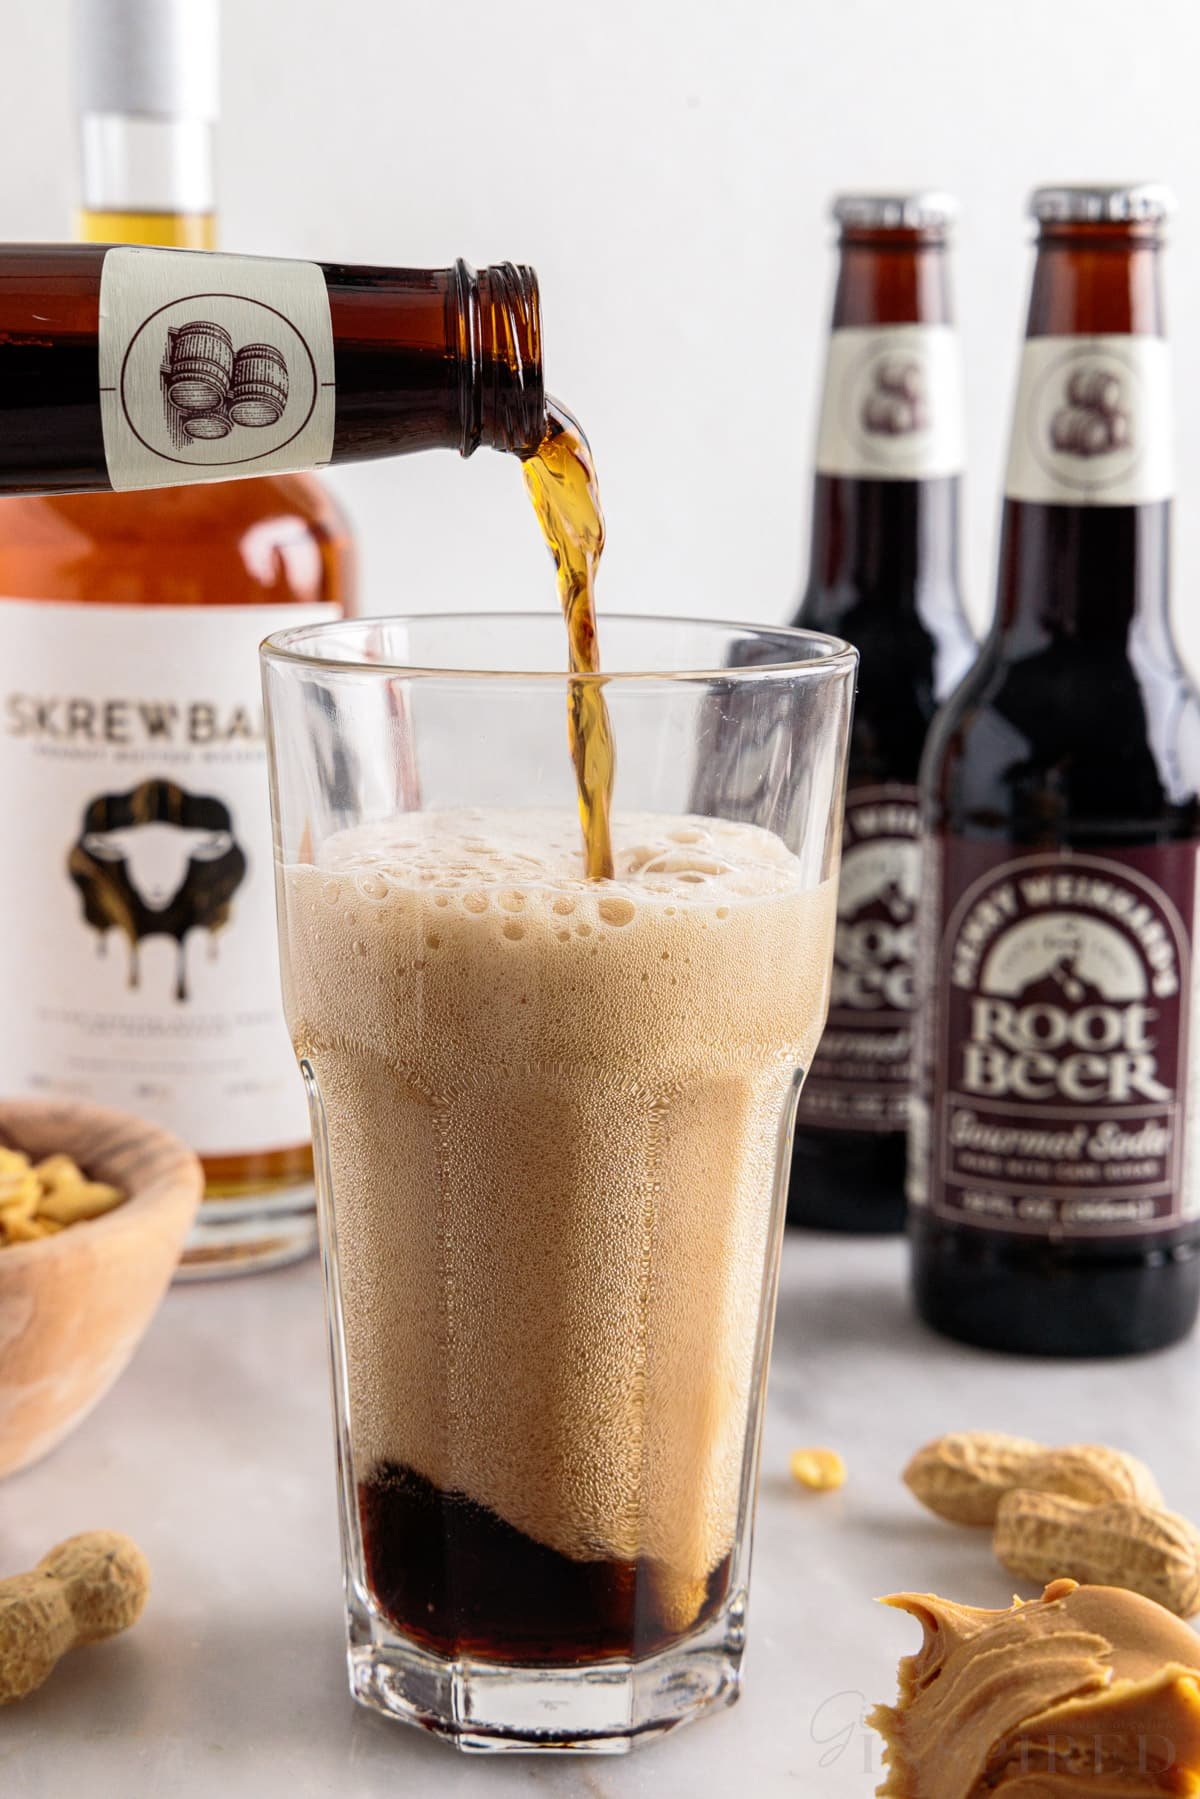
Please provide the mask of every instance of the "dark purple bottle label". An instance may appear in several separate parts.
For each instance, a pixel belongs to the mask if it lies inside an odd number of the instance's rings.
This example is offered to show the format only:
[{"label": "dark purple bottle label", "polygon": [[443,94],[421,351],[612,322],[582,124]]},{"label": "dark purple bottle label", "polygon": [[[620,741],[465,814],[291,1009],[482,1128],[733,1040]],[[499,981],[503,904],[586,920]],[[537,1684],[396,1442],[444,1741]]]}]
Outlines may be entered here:
[{"label": "dark purple bottle label", "polygon": [[1196,1213],[1188,1140],[1192,968],[1197,846],[1192,843],[1115,850],[1103,855],[1069,851],[1016,855],[1011,847],[951,838],[929,845],[924,882],[923,968],[930,999],[922,1008],[918,1091],[911,1122],[910,1201],[956,1224],[1061,1239],[1138,1236],[1175,1229]]}]

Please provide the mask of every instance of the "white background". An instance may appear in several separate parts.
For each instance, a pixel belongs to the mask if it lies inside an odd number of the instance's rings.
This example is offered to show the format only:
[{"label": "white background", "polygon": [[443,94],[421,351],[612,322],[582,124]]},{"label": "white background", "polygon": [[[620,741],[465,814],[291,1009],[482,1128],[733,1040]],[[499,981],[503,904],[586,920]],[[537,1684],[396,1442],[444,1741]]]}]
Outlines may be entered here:
[{"label": "white background", "polygon": [[[1200,146],[1195,93],[1200,13],[1184,0],[1010,0],[1004,5],[935,0],[547,0],[521,7],[467,0],[225,0],[224,119],[220,161],[225,247],[322,258],[435,265],[454,259],[532,261],[542,278],[548,382],[585,421],[599,461],[610,528],[602,606],[780,619],[791,612],[804,553],[810,460],[832,268],[825,202],[836,186],[938,184],[963,201],[957,288],[967,359],[969,469],[965,566],[971,612],[979,622],[990,613],[999,486],[1029,267],[1024,195],[1039,180],[1168,178],[1181,201],[1167,275],[1179,397],[1195,392],[1200,378]],[[481,451],[465,468],[450,454],[344,472],[335,478],[361,537],[369,609],[553,604],[550,581],[515,466]],[[0,238],[63,236],[76,193],[67,0],[5,0],[0,85]],[[1185,650],[1200,664],[1200,609],[1190,602],[1200,570],[1200,409],[1179,405],[1176,614]]]}]

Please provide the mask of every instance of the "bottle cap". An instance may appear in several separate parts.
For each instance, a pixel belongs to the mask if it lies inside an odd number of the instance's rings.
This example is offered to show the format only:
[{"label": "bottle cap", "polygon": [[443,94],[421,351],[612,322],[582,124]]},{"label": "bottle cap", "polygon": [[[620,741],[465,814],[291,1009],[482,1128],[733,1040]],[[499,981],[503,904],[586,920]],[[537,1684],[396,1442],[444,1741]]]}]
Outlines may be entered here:
[{"label": "bottle cap", "polygon": [[79,109],[84,113],[216,121],[219,115],[218,44],[219,0],[75,0]]},{"label": "bottle cap", "polygon": [[946,228],[954,223],[958,215],[958,203],[952,195],[939,190],[916,190],[905,192],[875,193],[842,193],[835,196],[831,206],[831,216],[840,226],[864,229],[897,229],[916,230]]},{"label": "bottle cap", "polygon": [[1037,222],[1060,222],[1115,223],[1164,221],[1175,212],[1175,199],[1170,189],[1157,181],[1115,184],[1043,186],[1035,189],[1030,197],[1029,212]]}]

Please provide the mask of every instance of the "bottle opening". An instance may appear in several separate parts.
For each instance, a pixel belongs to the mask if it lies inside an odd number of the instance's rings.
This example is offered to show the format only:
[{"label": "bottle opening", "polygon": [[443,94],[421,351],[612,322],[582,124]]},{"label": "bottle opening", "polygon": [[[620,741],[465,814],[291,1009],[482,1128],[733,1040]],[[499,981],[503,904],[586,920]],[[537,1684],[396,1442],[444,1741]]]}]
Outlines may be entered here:
[{"label": "bottle opening", "polygon": [[546,400],[543,376],[539,289],[535,272],[528,266],[509,263],[489,266],[476,273],[460,260],[457,273],[462,330],[460,353],[463,435],[460,451],[467,456],[482,443],[504,452],[531,453],[542,439],[546,420]]}]

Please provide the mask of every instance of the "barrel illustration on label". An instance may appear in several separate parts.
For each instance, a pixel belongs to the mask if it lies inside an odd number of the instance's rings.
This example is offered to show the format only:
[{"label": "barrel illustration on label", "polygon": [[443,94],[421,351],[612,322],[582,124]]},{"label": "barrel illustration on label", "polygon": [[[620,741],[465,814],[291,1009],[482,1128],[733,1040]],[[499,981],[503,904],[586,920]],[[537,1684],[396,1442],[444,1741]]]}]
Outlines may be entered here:
[{"label": "barrel illustration on label", "polygon": [[109,930],[118,929],[128,942],[128,986],[140,986],[139,945],[148,938],[164,935],[177,943],[175,999],[188,1000],[187,941],[192,930],[207,930],[211,943],[231,919],[233,897],[247,875],[247,857],[236,838],[230,808],[216,796],[190,793],[169,779],[148,779],[130,791],[101,794],[88,803],[79,835],[69,851],[66,870],[81,895],[84,920],[97,934],[103,951]]},{"label": "barrel illustration on label", "polygon": [[1120,375],[1101,365],[1084,361],[1071,372],[1066,383],[1062,403],[1051,417],[1052,448],[1062,454],[1090,458],[1132,446],[1130,413],[1126,403],[1125,385]]},{"label": "barrel illustration on label", "polygon": [[[1083,855],[1030,857],[1001,864],[966,884],[949,915],[938,966],[937,1116],[934,1123],[935,1164],[928,1201],[941,1215],[985,1228],[1076,1237],[1140,1233],[1177,1226],[1186,1204],[1183,1185],[1190,946],[1183,919],[1192,917],[1195,854],[1191,846],[1166,846],[1113,859]],[[951,845],[946,874],[951,891],[957,858]]]},{"label": "barrel illustration on label", "polygon": [[161,372],[164,413],[172,443],[181,450],[198,441],[226,438],[236,426],[256,430],[277,424],[286,409],[289,387],[288,363],[280,350],[267,343],[250,343],[235,351],[230,332],[207,318],[168,328]]},{"label": "barrel illustration on label", "polygon": [[1032,338],[1025,345],[1007,482],[1008,496],[1071,504],[1128,504],[1166,497],[1171,487],[1169,433],[1164,433],[1161,414],[1169,400],[1169,361],[1164,340],[1146,337],[1070,339]]},{"label": "barrel illustration on label", "polygon": [[918,816],[913,790],[898,785],[853,789],[848,795],[829,1019],[802,1093],[798,1118],[808,1127],[902,1132],[907,1122],[913,1043],[915,916],[920,887],[920,854],[917,842]]},{"label": "barrel illustration on label", "polygon": [[873,436],[907,436],[926,428],[929,421],[927,384],[923,364],[915,356],[887,356],[872,366],[870,387],[863,401],[861,419],[863,430]]}]

